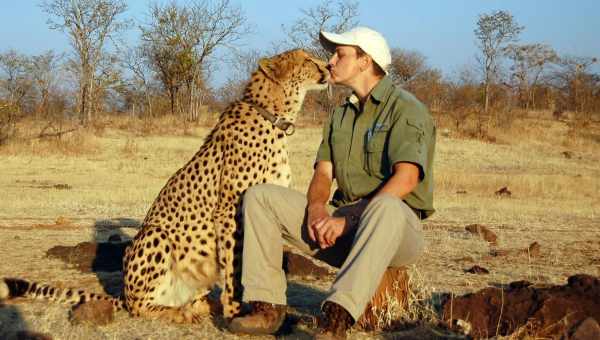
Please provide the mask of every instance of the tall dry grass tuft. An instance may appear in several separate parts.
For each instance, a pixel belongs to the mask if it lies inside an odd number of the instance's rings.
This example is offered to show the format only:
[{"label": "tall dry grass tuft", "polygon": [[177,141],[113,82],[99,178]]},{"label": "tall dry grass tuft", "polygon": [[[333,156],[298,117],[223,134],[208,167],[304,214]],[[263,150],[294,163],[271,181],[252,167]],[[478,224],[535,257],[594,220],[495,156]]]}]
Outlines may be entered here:
[{"label": "tall dry grass tuft", "polygon": [[40,133],[31,134],[31,131],[40,131],[40,130],[28,125],[18,127],[17,135],[0,148],[0,154],[9,155],[31,155],[40,156],[55,155],[78,156],[95,153],[100,150],[100,144],[93,131],[75,127],[68,129],[64,128],[55,133],[46,136]]},{"label": "tall dry grass tuft", "polygon": [[197,136],[199,131],[206,127],[213,127],[218,118],[218,113],[207,113],[196,122],[191,122],[182,116],[170,115],[165,115],[157,117],[137,117],[125,115],[106,115],[98,117],[95,121],[90,124],[88,128],[97,136],[103,136],[109,132],[119,131],[145,137],[156,136]]},{"label": "tall dry grass tuft", "polygon": [[128,158],[132,158],[136,156],[139,152],[139,147],[135,140],[132,138],[127,138],[123,146],[120,150],[121,154],[126,157]]},{"label": "tall dry grass tuft", "polygon": [[[399,301],[391,294],[387,296],[386,308],[379,310],[375,308],[372,311],[379,323],[374,328],[385,331],[392,331],[404,329],[411,326],[427,324],[432,325],[436,325],[440,322],[439,314],[441,303],[441,296],[436,295],[434,288],[428,285],[424,276],[414,265],[408,267],[408,285],[406,301]],[[394,290],[405,287],[393,287]],[[403,284],[397,282],[394,284]]]}]

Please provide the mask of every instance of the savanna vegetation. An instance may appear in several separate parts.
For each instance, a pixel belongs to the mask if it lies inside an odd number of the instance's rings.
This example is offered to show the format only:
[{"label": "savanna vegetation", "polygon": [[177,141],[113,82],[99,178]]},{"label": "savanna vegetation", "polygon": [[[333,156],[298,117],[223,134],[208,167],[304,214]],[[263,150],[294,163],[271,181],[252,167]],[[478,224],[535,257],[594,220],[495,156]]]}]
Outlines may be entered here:
[{"label": "savanna vegetation", "polygon": [[[49,27],[65,33],[71,41],[70,51],[48,51],[38,55],[27,55],[15,50],[0,50],[0,237],[0,275],[20,276],[64,286],[83,286],[98,292],[119,288],[120,273],[83,273],[61,261],[45,256],[49,247],[89,241],[106,241],[113,233],[130,240],[164,181],[196,152],[222,108],[239,96],[246,80],[260,58],[299,46],[327,59],[317,40],[318,29],[340,32],[358,24],[359,6],[355,1],[326,2],[300,11],[296,20],[281,27],[287,39],[273,42],[270,51],[232,48],[252,34],[252,24],[242,10],[227,0],[155,3],[149,5],[146,21],[126,19],[127,3],[122,0],[44,0],[41,5],[48,17]],[[407,322],[387,325],[381,333],[352,332],[352,338],[436,338],[439,334],[439,297],[445,294],[461,294],[522,279],[539,284],[561,284],[574,272],[600,276],[600,153],[600,76],[594,56],[559,55],[550,45],[519,41],[525,28],[507,11],[496,11],[473,18],[473,38],[479,50],[477,60],[467,61],[458,74],[447,74],[429,65],[424,54],[394,45],[390,77],[428,105],[436,121],[438,136],[434,173],[436,214],[425,222],[426,253],[410,270],[412,282],[411,308],[393,316]],[[198,325],[181,326],[132,318],[121,312],[109,326],[70,325],[67,307],[41,302],[15,301],[0,306],[0,336],[15,337],[21,329],[50,334],[56,339],[211,338],[236,338],[222,329],[221,321],[208,318]],[[320,124],[335,103],[348,94],[335,88],[331,99],[324,93],[310,94],[298,119],[298,130],[289,140],[295,190],[306,191],[321,133]],[[315,313],[329,283],[321,280],[293,281],[288,292],[290,304],[301,317]],[[233,72],[220,88],[210,87],[210,78],[224,54]],[[466,225],[484,225],[498,236],[494,245],[465,230]],[[283,335],[290,338],[307,337],[309,332],[301,324]],[[488,275],[475,275],[464,271],[477,264],[490,270]],[[124,43],[124,33],[137,30],[139,41]],[[517,338],[536,338],[524,329]]]}]

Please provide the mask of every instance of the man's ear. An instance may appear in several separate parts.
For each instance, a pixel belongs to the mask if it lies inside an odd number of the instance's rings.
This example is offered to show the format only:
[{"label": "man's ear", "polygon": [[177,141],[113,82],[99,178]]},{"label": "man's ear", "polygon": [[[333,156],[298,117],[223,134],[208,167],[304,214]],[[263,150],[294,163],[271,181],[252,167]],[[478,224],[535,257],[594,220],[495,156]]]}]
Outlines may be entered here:
[{"label": "man's ear", "polygon": [[267,58],[263,58],[259,60],[259,69],[270,79],[275,82],[279,83],[277,71],[273,62],[272,59]]},{"label": "man's ear", "polygon": [[371,57],[367,55],[364,55],[360,57],[361,60],[359,61],[361,64],[360,68],[362,72],[363,71],[369,68],[373,63],[373,61]]}]

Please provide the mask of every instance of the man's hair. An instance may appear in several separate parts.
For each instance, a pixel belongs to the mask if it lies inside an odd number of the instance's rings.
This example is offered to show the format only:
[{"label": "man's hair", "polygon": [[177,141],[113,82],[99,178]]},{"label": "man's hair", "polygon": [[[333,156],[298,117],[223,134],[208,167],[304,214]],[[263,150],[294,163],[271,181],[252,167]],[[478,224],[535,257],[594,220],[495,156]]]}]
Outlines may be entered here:
[{"label": "man's hair", "polygon": [[[375,75],[380,76],[382,77],[386,75],[385,71],[369,56],[374,67],[374,69]],[[368,55],[363,49],[358,46],[352,46],[355,48],[356,52],[357,58],[359,58],[363,56],[368,56]]]}]

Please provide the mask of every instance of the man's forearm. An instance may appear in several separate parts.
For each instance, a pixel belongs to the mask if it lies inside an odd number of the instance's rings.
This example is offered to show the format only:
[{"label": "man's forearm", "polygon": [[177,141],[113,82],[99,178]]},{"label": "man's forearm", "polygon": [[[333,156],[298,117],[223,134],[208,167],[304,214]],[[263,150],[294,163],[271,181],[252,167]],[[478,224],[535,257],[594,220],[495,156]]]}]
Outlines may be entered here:
[{"label": "man's forearm", "polygon": [[332,180],[326,176],[319,173],[315,173],[310,183],[307,195],[308,204],[309,208],[312,205],[326,205],[330,195]]}]

